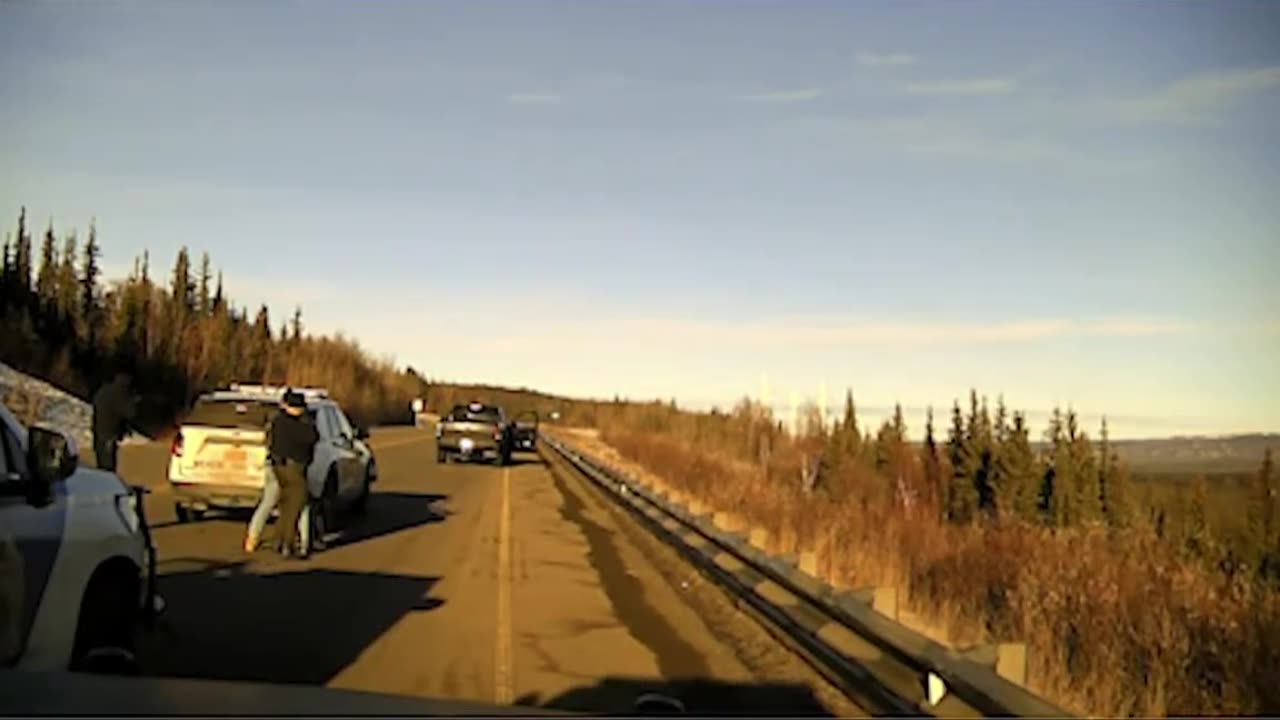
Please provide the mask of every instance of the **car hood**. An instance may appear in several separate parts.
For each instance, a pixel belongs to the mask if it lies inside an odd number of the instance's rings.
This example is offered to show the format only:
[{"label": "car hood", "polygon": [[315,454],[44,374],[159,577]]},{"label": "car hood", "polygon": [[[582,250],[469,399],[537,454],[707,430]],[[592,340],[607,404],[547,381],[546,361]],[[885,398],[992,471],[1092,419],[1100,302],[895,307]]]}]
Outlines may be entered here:
[{"label": "car hood", "polygon": [[84,467],[78,467],[73,474],[64,481],[66,492],[73,500],[78,501],[112,500],[117,496],[128,491],[127,487],[116,474],[102,470]]},{"label": "car hood", "polygon": [[410,697],[311,686],[146,677],[129,677],[50,672],[0,671],[0,705],[8,715],[75,715],[98,714],[108,708],[113,715],[136,716],[175,716],[190,715],[213,716],[253,715],[326,716],[562,716],[570,714],[535,708]]}]

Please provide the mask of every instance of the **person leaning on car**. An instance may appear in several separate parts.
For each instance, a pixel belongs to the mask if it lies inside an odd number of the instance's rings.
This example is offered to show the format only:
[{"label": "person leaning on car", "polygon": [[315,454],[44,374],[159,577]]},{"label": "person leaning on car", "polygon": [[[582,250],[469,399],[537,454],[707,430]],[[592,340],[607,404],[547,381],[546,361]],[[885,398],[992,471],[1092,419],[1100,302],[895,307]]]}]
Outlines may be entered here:
[{"label": "person leaning on car", "polygon": [[280,486],[281,498],[279,525],[282,540],[279,550],[284,557],[305,555],[305,550],[297,547],[299,518],[308,499],[306,471],[313,458],[314,448],[319,439],[318,432],[306,413],[306,401],[301,393],[289,389],[284,396],[281,411],[271,423],[268,445],[270,460]]}]

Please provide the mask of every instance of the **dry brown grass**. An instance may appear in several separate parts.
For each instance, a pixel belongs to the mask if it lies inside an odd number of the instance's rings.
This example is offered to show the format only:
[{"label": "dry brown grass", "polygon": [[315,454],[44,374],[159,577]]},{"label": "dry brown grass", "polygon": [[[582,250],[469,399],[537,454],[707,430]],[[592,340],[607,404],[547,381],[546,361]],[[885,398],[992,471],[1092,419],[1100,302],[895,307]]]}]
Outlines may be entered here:
[{"label": "dry brown grass", "polygon": [[825,579],[844,586],[893,585],[906,605],[942,638],[961,643],[1017,639],[1029,644],[1029,687],[1075,713],[1111,716],[1277,713],[1280,707],[1280,596],[1247,582],[1232,582],[1198,564],[1187,562],[1147,530],[1119,532],[1093,528],[1054,531],[1017,522],[998,526],[954,526],[941,523],[925,504],[908,509],[874,493],[804,494],[798,488],[798,459],[784,451],[775,453],[769,471],[706,453],[670,436],[613,430],[599,438],[574,434],[568,440],[608,464],[664,483],[696,497],[716,509],[734,511],[770,533],[774,553],[816,550]]}]

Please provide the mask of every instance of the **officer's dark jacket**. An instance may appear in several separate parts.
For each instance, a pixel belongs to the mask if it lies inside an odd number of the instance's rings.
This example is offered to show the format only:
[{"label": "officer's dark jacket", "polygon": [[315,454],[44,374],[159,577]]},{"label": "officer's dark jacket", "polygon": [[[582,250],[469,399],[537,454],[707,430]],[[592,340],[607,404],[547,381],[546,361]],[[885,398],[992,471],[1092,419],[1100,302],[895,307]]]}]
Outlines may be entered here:
[{"label": "officer's dark jacket", "polygon": [[122,438],[127,432],[129,424],[136,418],[136,403],[127,386],[116,382],[109,382],[101,387],[93,396],[93,431],[96,438],[113,439]]},{"label": "officer's dark jacket", "polygon": [[268,431],[269,436],[268,447],[272,463],[279,465],[288,459],[308,466],[313,459],[314,447],[320,438],[314,425],[306,414],[295,417],[281,410],[270,423]]}]

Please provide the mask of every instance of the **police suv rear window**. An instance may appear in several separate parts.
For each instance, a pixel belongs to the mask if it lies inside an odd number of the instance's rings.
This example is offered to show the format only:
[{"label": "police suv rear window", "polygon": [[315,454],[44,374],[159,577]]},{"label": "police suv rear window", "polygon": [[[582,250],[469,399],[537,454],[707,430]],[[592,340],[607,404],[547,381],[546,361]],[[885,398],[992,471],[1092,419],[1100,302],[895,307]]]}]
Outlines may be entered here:
[{"label": "police suv rear window", "polygon": [[224,428],[249,429],[263,429],[276,410],[277,404],[263,401],[219,399],[219,400],[199,400],[186,420],[184,424]]}]

